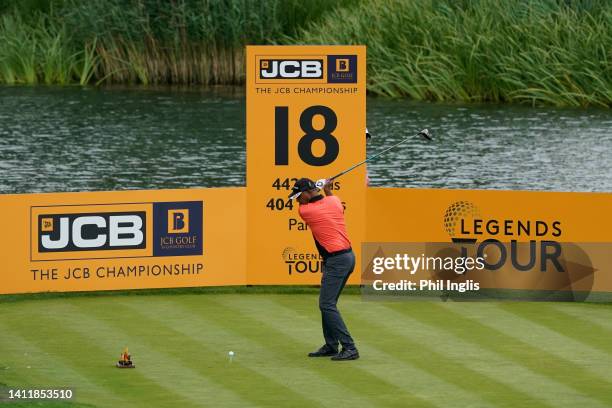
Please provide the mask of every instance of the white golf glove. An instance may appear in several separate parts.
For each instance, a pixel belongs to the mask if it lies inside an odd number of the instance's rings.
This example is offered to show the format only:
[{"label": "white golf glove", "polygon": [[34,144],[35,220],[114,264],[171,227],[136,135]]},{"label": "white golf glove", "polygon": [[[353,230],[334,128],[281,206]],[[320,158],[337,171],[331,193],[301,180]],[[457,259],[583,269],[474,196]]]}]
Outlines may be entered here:
[{"label": "white golf glove", "polygon": [[321,189],[322,188],[327,184],[328,180],[326,179],[318,179],[315,184],[317,188]]}]

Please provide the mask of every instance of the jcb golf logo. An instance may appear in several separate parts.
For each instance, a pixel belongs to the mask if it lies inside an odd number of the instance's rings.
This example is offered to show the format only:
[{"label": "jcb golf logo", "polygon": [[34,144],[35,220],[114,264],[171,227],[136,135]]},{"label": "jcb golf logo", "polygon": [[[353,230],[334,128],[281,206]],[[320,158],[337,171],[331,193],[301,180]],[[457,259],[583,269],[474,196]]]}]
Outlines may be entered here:
[{"label": "jcb golf logo", "polygon": [[110,204],[32,207],[32,236],[31,261],[90,259],[162,256],[202,255],[203,245],[203,202],[179,202]]},{"label": "jcb golf logo", "polygon": [[153,256],[167,256],[202,255],[203,225],[202,210],[203,206],[201,201],[155,203],[153,210]]},{"label": "jcb golf logo", "polygon": [[172,210],[168,210],[168,233],[174,234],[183,233],[189,233],[189,209],[174,209]]},{"label": "jcb golf logo", "polygon": [[39,219],[38,252],[61,252],[124,249],[137,249],[145,247],[146,222],[146,212],[124,212],[65,214],[49,214],[39,215]]},{"label": "jcb golf logo", "polygon": [[327,83],[357,83],[357,55],[329,55],[327,60],[329,68],[327,74]]},{"label": "jcb golf logo", "polygon": [[350,60],[347,58],[339,58],[337,59],[336,60],[336,72],[349,72],[350,70]]}]

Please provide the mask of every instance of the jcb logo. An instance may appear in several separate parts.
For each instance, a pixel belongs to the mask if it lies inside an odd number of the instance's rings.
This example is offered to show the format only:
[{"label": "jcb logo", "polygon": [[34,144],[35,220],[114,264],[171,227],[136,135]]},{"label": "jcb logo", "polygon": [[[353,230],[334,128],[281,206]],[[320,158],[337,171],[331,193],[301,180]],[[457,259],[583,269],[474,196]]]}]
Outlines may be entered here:
[{"label": "jcb logo", "polygon": [[141,249],[146,247],[146,212],[138,212],[119,212],[76,214],[49,214],[39,215],[38,252],[61,252],[95,250]]},{"label": "jcb logo", "polygon": [[31,243],[30,260],[35,261],[93,259],[137,258],[170,256],[203,255],[203,201],[180,201],[178,202],[164,202],[38,206],[31,207]]},{"label": "jcb logo", "polygon": [[259,72],[260,78],[265,79],[319,79],[323,78],[323,59],[261,59],[260,61]]},{"label": "jcb logo", "polygon": [[168,233],[172,234],[185,233],[189,233],[189,209],[173,209],[168,211]]}]

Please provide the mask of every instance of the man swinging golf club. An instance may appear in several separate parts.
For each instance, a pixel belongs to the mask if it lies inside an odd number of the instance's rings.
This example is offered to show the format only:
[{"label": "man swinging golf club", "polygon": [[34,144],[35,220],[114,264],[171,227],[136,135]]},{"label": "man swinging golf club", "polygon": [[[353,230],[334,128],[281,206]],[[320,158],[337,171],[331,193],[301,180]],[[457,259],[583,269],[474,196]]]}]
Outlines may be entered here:
[{"label": "man swinging golf club", "polygon": [[[337,307],[338,298],[355,266],[355,257],[346,231],[343,206],[340,200],[332,194],[331,184],[334,180],[406,142],[415,136],[409,136],[376,154],[375,154],[328,179],[319,180],[315,183],[306,177],[297,180],[288,199],[297,199],[300,205],[299,214],[311,230],[318,250],[323,260],[323,272],[319,300],[319,305],[322,316],[322,325],[325,344],[318,350],[308,354],[312,357],[333,356],[331,360],[353,360],[359,358],[359,354]],[[415,135],[429,141],[433,140],[428,129],[423,129]],[[342,344],[342,351],[338,353],[338,344]],[[325,197],[319,192],[321,188],[325,191]],[[366,139],[370,136],[366,128]]]},{"label": "man swinging golf club", "polygon": [[[344,209],[340,199],[332,194],[331,185],[328,180],[319,180],[316,184],[308,178],[302,178],[296,181],[289,198],[299,201],[299,214],[311,230],[319,253],[323,259],[323,272],[319,300],[319,306],[322,318],[322,326],[325,343],[321,348],[316,351],[309,353],[309,357],[319,357],[332,356],[331,360],[354,360],[359,358],[359,354],[337,307],[337,301],[347,281],[355,266],[355,257],[346,230],[344,216]],[[321,185],[325,193],[324,197],[316,185]],[[342,351],[337,350],[340,343]]]}]

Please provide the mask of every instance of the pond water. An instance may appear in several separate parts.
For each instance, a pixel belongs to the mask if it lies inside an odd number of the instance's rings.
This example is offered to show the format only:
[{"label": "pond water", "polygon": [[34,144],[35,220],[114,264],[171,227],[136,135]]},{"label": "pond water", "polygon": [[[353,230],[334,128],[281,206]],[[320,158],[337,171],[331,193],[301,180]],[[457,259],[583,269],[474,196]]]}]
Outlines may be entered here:
[{"label": "pond water", "polygon": [[[94,88],[66,87],[0,87],[0,193],[11,193],[238,186],[245,185],[245,167],[246,159],[244,90],[240,88],[218,88],[205,90]],[[435,143],[407,143],[367,165],[372,186],[469,189],[509,189],[563,191],[612,191],[612,112],[602,109],[563,109],[500,105],[445,105],[368,97],[368,126],[373,137],[368,147],[368,155],[374,154],[422,128],[430,128],[435,138]]]}]

